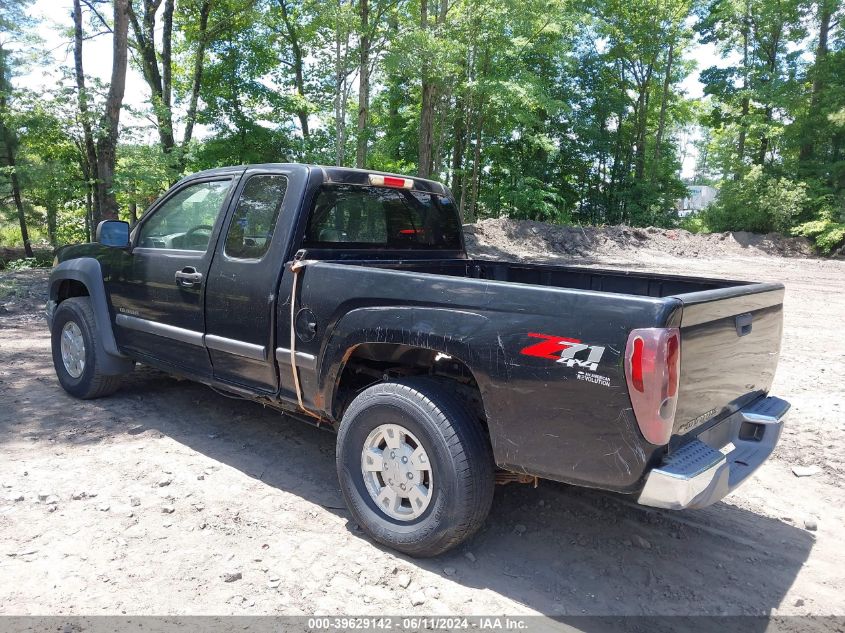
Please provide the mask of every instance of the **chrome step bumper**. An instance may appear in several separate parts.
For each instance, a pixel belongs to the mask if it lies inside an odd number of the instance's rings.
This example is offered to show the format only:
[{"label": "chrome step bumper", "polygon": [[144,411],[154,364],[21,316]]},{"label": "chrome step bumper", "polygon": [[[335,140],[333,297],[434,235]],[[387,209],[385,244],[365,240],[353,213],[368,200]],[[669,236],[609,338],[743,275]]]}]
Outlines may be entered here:
[{"label": "chrome step bumper", "polygon": [[767,397],[735,413],[715,426],[701,433],[694,439],[668,455],[662,464],[649,473],[638,501],[642,505],[671,509],[702,508],[719,501],[744,481],[769,457],[777,443],[783,427],[783,420],[790,407],[789,403],[777,397]]}]

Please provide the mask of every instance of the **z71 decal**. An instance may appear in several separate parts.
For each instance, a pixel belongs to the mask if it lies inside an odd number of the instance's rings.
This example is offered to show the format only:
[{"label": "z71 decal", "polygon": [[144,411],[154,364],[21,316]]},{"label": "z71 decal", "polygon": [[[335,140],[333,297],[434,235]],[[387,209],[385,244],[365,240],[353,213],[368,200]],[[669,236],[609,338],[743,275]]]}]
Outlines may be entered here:
[{"label": "z71 decal", "polygon": [[587,345],[576,339],[537,333],[527,333],[530,338],[544,339],[540,342],[523,348],[520,354],[553,360],[569,367],[577,367],[595,372],[597,369],[605,350],[605,346]]}]

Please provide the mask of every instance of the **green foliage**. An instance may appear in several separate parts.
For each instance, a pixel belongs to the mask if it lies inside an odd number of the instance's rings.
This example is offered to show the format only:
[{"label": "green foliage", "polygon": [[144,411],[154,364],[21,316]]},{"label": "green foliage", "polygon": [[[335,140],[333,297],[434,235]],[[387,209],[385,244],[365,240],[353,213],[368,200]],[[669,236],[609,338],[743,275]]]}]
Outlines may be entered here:
[{"label": "green foliage", "polygon": [[796,235],[807,237],[813,240],[816,247],[822,254],[830,254],[845,243],[845,221],[836,221],[831,207],[827,207],[820,214],[819,219],[803,223],[795,227],[792,232]]},{"label": "green foliage", "polygon": [[807,202],[806,184],[785,178],[767,175],[761,166],[755,164],[740,179],[729,181],[723,184],[716,202],[702,212],[702,220],[712,231],[749,231],[761,233],[777,232],[788,233]]},{"label": "green foliage", "polygon": [[[136,204],[136,214],[139,216],[158,198],[162,191],[166,190],[173,175],[160,146],[137,143],[125,143],[120,148],[116,168],[115,183],[116,195],[121,211],[128,214],[123,218],[129,220],[128,211],[132,204]],[[80,219],[79,215],[78,211],[75,216]]]},{"label": "green foliage", "polygon": [[688,231],[692,233],[704,233],[713,232],[705,221],[702,213],[692,213],[683,217],[680,222],[680,228]]},{"label": "green foliage", "polygon": [[[423,117],[431,114],[430,146],[432,177],[449,185],[467,222],[480,217],[507,217],[562,223],[680,226],[692,230],[796,231],[815,238],[819,248],[830,252],[841,238],[845,196],[845,6],[832,0],[746,0],[588,0],[538,0],[338,1],[300,0],[179,0],[174,17],[172,96],[175,133],[185,131],[199,51],[204,51],[194,138],[168,153],[162,150],[159,131],[163,101],[151,99],[121,130],[114,185],[123,218],[134,219],[184,172],[234,164],[291,161],[352,166],[363,143],[367,168],[417,174],[425,140]],[[2,113],[12,129],[26,221],[34,238],[55,244],[91,238],[85,149],[71,67],[63,82],[40,93],[10,91]],[[687,194],[681,167],[693,152],[698,157],[693,182],[719,187],[719,200],[703,213],[679,219],[675,202]],[[700,69],[705,98],[690,99],[684,85],[695,66],[695,38],[713,45],[723,58],[716,67]],[[359,130],[359,79],[364,42],[368,42],[369,102]],[[15,242],[10,223],[17,217],[7,196],[0,195],[0,241]],[[10,31],[26,16],[26,2],[15,0],[0,18]],[[97,107],[106,87],[88,77],[89,96]],[[84,3],[86,38],[100,26]],[[9,180],[11,167],[4,169],[0,182]],[[164,24],[156,22],[157,42]],[[370,8],[366,24],[360,10]]]},{"label": "green foliage", "polygon": [[46,261],[42,258],[33,257],[31,258],[22,258],[10,261],[5,264],[5,269],[11,272],[14,272],[36,268],[50,266],[52,261]]},{"label": "green foliage", "polygon": [[72,204],[69,204],[60,209],[57,215],[57,225],[55,239],[56,245],[74,244],[83,243],[89,239],[88,232],[86,213],[84,206]]},{"label": "green foliage", "polygon": [[[15,222],[0,222],[0,247],[9,248],[22,248],[23,245],[19,226]],[[29,230],[30,236],[30,240],[37,245],[42,245],[47,244],[47,239],[45,233],[37,226],[31,225]]]}]

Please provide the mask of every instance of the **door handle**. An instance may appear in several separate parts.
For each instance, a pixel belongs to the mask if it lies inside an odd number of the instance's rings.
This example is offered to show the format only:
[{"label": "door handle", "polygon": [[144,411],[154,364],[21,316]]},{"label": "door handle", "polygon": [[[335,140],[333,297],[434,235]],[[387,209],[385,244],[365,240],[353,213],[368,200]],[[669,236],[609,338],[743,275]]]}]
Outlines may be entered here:
[{"label": "door handle", "polygon": [[203,274],[199,272],[193,267],[189,266],[175,272],[175,279],[177,284],[183,287],[193,287],[202,283],[203,278]]}]

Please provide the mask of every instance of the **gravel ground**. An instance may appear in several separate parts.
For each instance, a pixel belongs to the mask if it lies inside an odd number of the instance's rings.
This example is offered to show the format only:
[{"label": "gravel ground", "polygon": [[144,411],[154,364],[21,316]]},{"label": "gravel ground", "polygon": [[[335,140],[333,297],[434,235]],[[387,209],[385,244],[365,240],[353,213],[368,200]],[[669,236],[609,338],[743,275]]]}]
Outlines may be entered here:
[{"label": "gravel ground", "polygon": [[[433,560],[413,560],[376,546],[363,535],[345,511],[335,479],[333,436],[251,403],[239,402],[148,368],[139,368],[112,398],[86,402],[73,400],[58,387],[51,365],[48,334],[41,315],[47,272],[0,273],[0,579],[0,614],[537,614],[557,615],[660,614],[844,614],[845,524],[844,386],[841,328],[845,314],[845,263],[801,257],[802,245],[744,246],[733,237],[683,239],[689,252],[682,259],[665,233],[644,241],[632,233],[620,243],[600,230],[576,248],[563,242],[563,229],[487,220],[474,227],[468,237],[475,254],[758,280],[781,280],[787,284],[784,348],[773,392],[794,403],[788,426],[774,457],[748,482],[725,501],[703,510],[674,513],[638,507],[629,498],[544,482],[537,488],[513,484],[497,489],[493,512],[481,532],[459,549]],[[796,466],[817,466],[818,473],[798,479],[791,470]],[[628,239],[645,243],[636,248],[624,245]],[[772,248],[791,257],[766,255]]]}]

